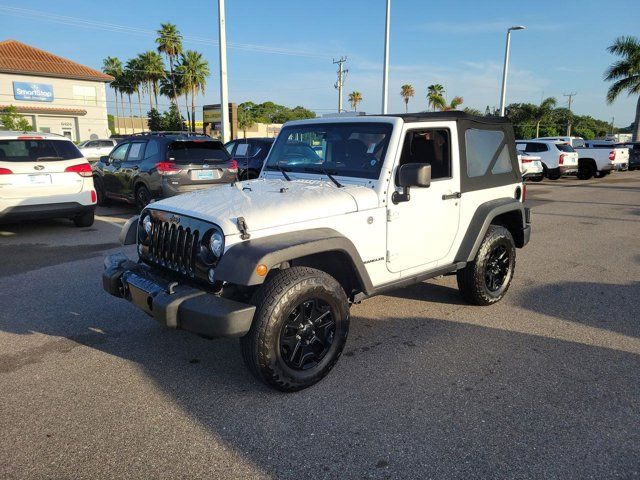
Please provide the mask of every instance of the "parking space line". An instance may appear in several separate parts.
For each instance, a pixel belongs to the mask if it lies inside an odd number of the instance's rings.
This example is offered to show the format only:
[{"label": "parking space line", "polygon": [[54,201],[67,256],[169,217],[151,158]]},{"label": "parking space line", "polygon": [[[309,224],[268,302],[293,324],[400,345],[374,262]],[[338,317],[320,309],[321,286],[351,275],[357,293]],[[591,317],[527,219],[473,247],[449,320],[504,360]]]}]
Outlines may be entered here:
[{"label": "parking space line", "polygon": [[121,223],[116,222],[108,219],[106,217],[98,216],[100,215],[95,215],[95,219],[105,222],[119,229],[121,229],[124,224],[127,221],[125,220]]}]

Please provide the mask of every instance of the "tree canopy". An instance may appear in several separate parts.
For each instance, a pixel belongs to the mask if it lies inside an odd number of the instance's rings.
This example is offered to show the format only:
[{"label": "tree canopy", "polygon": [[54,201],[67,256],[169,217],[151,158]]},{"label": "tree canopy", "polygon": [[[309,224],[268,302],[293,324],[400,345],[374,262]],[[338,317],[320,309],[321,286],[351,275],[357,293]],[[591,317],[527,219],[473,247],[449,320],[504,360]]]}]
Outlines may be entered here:
[{"label": "tree canopy", "polygon": [[312,118],[316,116],[314,112],[301,106],[291,108],[269,101],[259,104],[249,102],[245,102],[238,105],[238,117],[242,117],[244,121],[251,123],[284,123],[288,121]]}]

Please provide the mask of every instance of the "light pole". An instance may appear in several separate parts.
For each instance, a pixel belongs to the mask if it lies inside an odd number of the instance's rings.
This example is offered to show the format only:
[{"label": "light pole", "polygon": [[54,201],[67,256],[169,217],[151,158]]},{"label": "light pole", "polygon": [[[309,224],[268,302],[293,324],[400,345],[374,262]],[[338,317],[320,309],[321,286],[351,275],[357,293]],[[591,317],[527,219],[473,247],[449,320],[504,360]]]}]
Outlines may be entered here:
[{"label": "light pole", "polygon": [[509,57],[510,43],[510,39],[511,31],[516,30],[522,30],[526,28],[525,26],[511,26],[507,31],[506,43],[504,64],[503,71],[502,85],[500,111],[500,117],[505,115],[506,89],[506,84],[508,71]]},{"label": "light pole", "polygon": [[388,94],[388,81],[389,59],[389,41],[390,19],[390,4],[391,0],[386,0],[386,9],[385,32],[384,58],[383,75],[382,107],[382,114],[387,114]]},{"label": "light pole", "polygon": [[229,115],[228,96],[227,69],[226,40],[225,11],[224,0],[218,0],[219,26],[219,47],[220,69],[220,90],[221,112],[221,139],[224,144],[230,140]]}]

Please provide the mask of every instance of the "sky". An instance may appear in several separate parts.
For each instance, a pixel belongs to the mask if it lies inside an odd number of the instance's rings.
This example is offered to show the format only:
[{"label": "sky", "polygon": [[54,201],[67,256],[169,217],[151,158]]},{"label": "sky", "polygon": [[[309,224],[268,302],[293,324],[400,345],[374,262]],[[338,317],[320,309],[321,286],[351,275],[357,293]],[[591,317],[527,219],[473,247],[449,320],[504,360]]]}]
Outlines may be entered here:
[{"label": "sky", "polygon": [[[413,84],[416,94],[409,104],[410,111],[425,111],[427,86],[434,83],[444,84],[447,98],[463,96],[465,106],[484,110],[486,106],[499,106],[506,28],[523,24],[527,30],[513,32],[506,102],[540,102],[543,97],[554,96],[562,107],[568,103],[564,94],[575,92],[573,112],[611,121],[620,127],[628,126],[633,120],[637,100],[624,94],[612,106],[605,103],[607,87],[602,74],[614,59],[605,49],[618,35],[638,35],[640,15],[636,0],[583,1],[419,0],[391,0],[389,112],[405,111],[399,88],[406,83]],[[269,100],[292,107],[300,105],[322,114],[337,111],[336,68],[332,60],[346,55],[345,108],[347,93],[356,90],[362,94],[361,112],[379,113],[381,108],[385,0],[226,0],[229,93],[231,102],[253,101],[257,103]],[[217,0],[167,1],[163,0],[107,1],[86,0],[28,1],[0,0],[0,39],[15,39],[98,69],[106,56],[117,56],[124,61],[154,47],[154,32],[162,22],[175,22],[184,37],[184,47],[202,52],[211,65],[211,73],[204,96],[197,98],[197,105],[219,102]]]}]

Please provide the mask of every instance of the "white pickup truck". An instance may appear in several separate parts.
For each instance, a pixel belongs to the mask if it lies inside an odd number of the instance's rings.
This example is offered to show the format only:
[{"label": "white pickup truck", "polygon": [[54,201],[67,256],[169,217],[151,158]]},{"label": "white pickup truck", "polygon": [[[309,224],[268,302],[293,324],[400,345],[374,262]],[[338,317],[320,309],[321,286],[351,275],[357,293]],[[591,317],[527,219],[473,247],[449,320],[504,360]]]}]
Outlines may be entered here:
[{"label": "white pickup truck", "polygon": [[588,140],[584,142],[588,149],[602,149],[610,151],[610,157],[613,157],[612,162],[613,160],[614,169],[621,171],[622,170],[627,170],[629,165],[629,149],[615,144],[614,142],[601,140]]},{"label": "white pickup truck", "polygon": [[[579,156],[578,162],[579,166],[578,174],[578,178],[582,180],[586,180],[594,177],[601,178],[611,173],[614,169],[621,168],[616,166],[616,157],[621,158],[621,155],[618,154],[614,144],[609,144],[607,148],[600,147],[579,147],[575,148]],[[628,149],[627,151],[627,159],[628,157]]]}]

